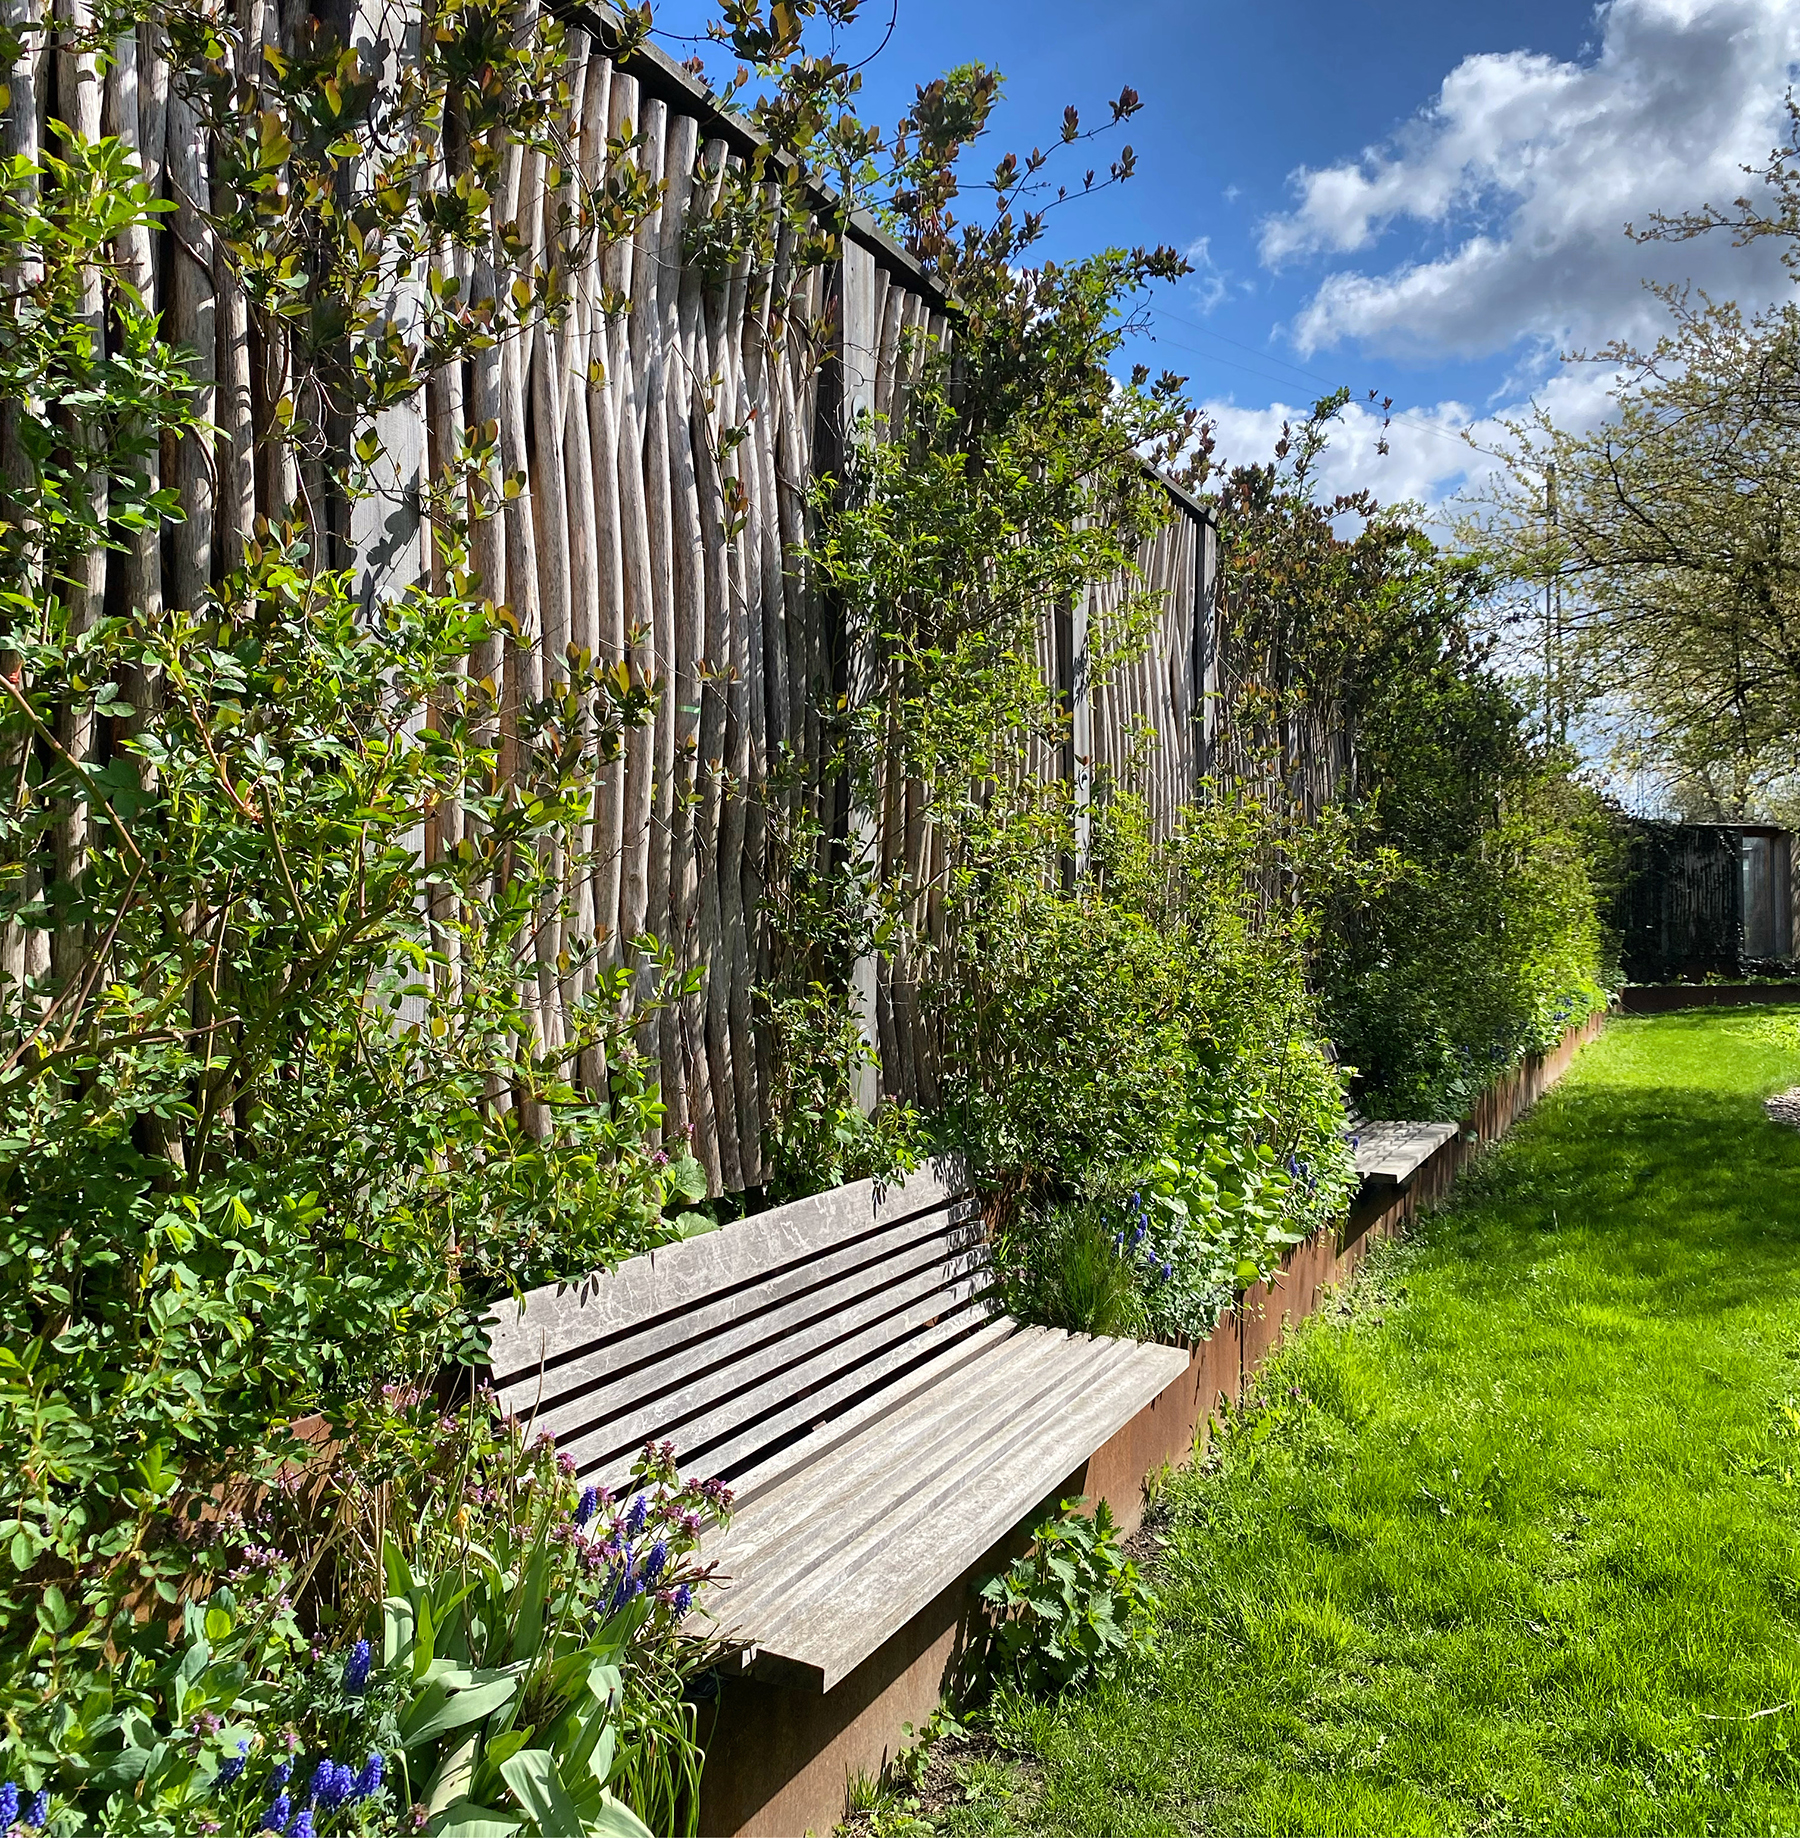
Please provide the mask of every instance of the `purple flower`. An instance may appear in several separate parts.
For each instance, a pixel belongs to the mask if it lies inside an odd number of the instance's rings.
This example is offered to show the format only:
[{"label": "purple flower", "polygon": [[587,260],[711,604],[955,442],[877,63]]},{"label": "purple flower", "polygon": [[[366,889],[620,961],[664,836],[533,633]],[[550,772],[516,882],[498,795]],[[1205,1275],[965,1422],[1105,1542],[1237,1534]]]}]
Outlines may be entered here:
[{"label": "purple flower", "polygon": [[648,1513],[648,1500],[644,1494],[640,1493],[633,1497],[625,1517],[626,1527],[629,1535],[634,1537],[641,1532],[646,1522]]},{"label": "purple flower", "polygon": [[599,1491],[597,1487],[590,1486],[583,1491],[574,1514],[574,1522],[577,1527],[583,1527],[592,1518],[599,1504]]},{"label": "purple flower", "polygon": [[271,1774],[271,1785],[278,1791],[285,1787],[293,1771],[293,1761],[289,1757],[276,1765]]},{"label": "purple flower", "polygon": [[347,1765],[326,1762],[321,1767],[325,1777],[322,1786],[319,1781],[319,1775],[315,1774],[315,1791],[319,1805],[326,1811],[334,1810],[350,1798],[354,1790],[355,1776]]},{"label": "purple flower", "polygon": [[264,1813],[259,1830],[280,1833],[286,1830],[291,1813],[291,1804],[287,1793],[281,1792]]},{"label": "purple flower", "polygon": [[309,1788],[310,1797],[316,1800],[321,1798],[330,1790],[335,1778],[335,1764],[327,1757],[322,1757],[316,1765],[311,1777]]},{"label": "purple flower", "polygon": [[645,1560],[643,1567],[643,1578],[646,1586],[654,1586],[666,1565],[668,1554],[667,1543],[659,1538],[653,1545]]},{"label": "purple flower", "polygon": [[310,1808],[302,1811],[291,1830],[290,1838],[314,1838],[314,1826],[312,1812]]},{"label": "purple flower", "polygon": [[216,1773],[213,1784],[215,1790],[229,1786],[235,1782],[242,1773],[246,1763],[248,1744],[247,1740],[240,1740],[236,1754],[225,1759]]},{"label": "purple flower", "polygon": [[47,1822],[50,1808],[50,1797],[47,1789],[40,1788],[33,1796],[24,1815],[24,1822],[27,1827],[34,1829],[42,1828]]},{"label": "purple flower", "polygon": [[692,1589],[686,1584],[681,1584],[673,1591],[672,1606],[677,1615],[685,1615],[691,1607],[693,1598]]},{"label": "purple flower", "polygon": [[17,1782],[7,1780],[0,1788],[0,1832],[8,1831],[17,1822],[20,1803],[20,1791]]},{"label": "purple flower", "polygon": [[1166,1283],[1172,1279],[1172,1264],[1166,1260],[1161,1267],[1161,1280]]},{"label": "purple flower", "polygon": [[382,1785],[384,1776],[384,1764],[382,1756],[376,1752],[371,1752],[365,1764],[356,1777],[351,1796],[354,1800],[367,1799],[376,1793]]},{"label": "purple flower", "polygon": [[347,1694],[358,1695],[365,1689],[371,1671],[372,1659],[370,1644],[367,1639],[359,1639],[354,1645],[345,1663],[342,1679],[342,1688]]},{"label": "purple flower", "polygon": [[1130,1244],[1134,1249],[1141,1243],[1147,1232],[1148,1222],[1146,1218],[1140,1216],[1139,1223],[1130,1238]]}]

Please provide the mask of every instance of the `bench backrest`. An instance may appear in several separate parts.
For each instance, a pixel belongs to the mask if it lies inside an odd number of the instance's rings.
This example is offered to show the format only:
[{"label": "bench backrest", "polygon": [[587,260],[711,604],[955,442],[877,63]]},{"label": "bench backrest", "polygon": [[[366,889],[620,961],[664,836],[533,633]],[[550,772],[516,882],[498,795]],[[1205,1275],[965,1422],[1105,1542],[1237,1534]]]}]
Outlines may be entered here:
[{"label": "bench backrest", "polygon": [[573,1286],[548,1286],[499,1305],[489,1317],[492,1372],[501,1407],[551,1433],[584,1478],[616,1486],[648,1439],[673,1441],[682,1470],[726,1480],[767,1468],[783,1448],[882,1389],[986,1323],[991,1279],[982,1223],[959,1164],[938,1162],[893,1185],[862,1181],[745,1219],[639,1257]]}]

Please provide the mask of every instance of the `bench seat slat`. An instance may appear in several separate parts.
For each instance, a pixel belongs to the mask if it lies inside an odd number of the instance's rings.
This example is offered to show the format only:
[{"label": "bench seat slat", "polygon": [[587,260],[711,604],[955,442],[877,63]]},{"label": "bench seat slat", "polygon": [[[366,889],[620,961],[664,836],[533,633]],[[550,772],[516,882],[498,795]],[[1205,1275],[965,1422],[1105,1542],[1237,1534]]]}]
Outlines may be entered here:
[{"label": "bench seat slat", "polygon": [[[1074,1401],[1052,1396],[1005,1423],[978,1449],[969,1449],[964,1460],[944,1463],[930,1482],[891,1504],[809,1589],[790,1593],[770,1618],[767,1639],[777,1651],[810,1645],[815,1653],[834,1651],[838,1667],[853,1666],[859,1620],[885,1610],[909,1618],[1043,1500],[1046,1494],[1170,1381],[1168,1359],[1142,1361],[1133,1347],[1123,1360],[1088,1362]],[[891,1576],[896,1545],[937,1541],[951,1526],[961,1543],[936,1556],[936,1582],[916,1564],[906,1579]],[[1058,1450],[1060,1437],[1064,1459],[1054,1482],[1046,1476],[1046,1454]],[[1188,1370],[1183,1354],[1176,1377]],[[952,1551],[963,1553],[952,1568]]]},{"label": "bench seat slat", "polygon": [[[960,1382],[948,1388],[965,1402],[961,1411],[917,1413],[910,1430],[892,1418],[874,1425],[830,1463],[820,1487],[808,1472],[784,1479],[704,1547],[730,1577],[714,1606],[720,1623],[768,1654],[832,1686],[965,1569],[1124,1423],[1189,1368],[1181,1349],[1051,1335],[1023,1328],[1002,1344],[990,1385],[966,1395]],[[806,1533],[828,1533],[835,1516],[852,1521],[839,1537],[819,1536],[820,1553],[811,1556]]]},{"label": "bench seat slat", "polygon": [[910,1340],[901,1340],[866,1358],[861,1365],[722,1440],[697,1444],[692,1469],[728,1480],[740,1501],[764,1490],[811,1458],[817,1436],[847,1441],[853,1425],[892,1412],[933,1381],[921,1374],[947,1375],[977,1356],[989,1336],[1003,1336],[1011,1328],[992,1319],[984,1302],[976,1301],[947,1312],[918,1331]]},{"label": "bench seat slat", "polygon": [[[880,1433],[862,1436],[840,1451],[819,1475],[782,1486],[779,1501],[771,1497],[732,1539],[736,1559],[785,1575],[794,1567],[784,1561],[791,1555],[806,1565],[816,1564],[861,1528],[861,1504],[874,1494],[885,1494],[894,1470],[906,1469],[910,1484],[922,1484],[927,1475],[915,1465],[968,1440],[959,1431],[977,1428],[1032,1403],[1058,1380],[1057,1354],[1070,1340],[1062,1331],[1016,1327],[1012,1334],[997,1342],[951,1386],[941,1386],[893,1414],[881,1424]],[[763,1584],[756,1592],[763,1598],[779,1584]]]},{"label": "bench seat slat", "polygon": [[1354,1153],[1356,1171],[1363,1179],[1377,1183],[1404,1184],[1442,1145],[1458,1135],[1459,1125],[1453,1122],[1383,1120],[1356,1125],[1358,1140]]},{"label": "bench seat slat", "polygon": [[[1103,1342],[1097,1359],[1089,1343],[1065,1336],[1031,1345],[1022,1333],[1006,1345],[987,1391],[953,1422],[921,1425],[902,1443],[881,1438],[879,1446],[891,1459],[839,1473],[834,1463],[827,1492],[813,1503],[801,1500],[802,1518],[789,1517],[755,1553],[753,1579],[743,1610],[756,1627],[760,1645],[779,1640],[784,1626],[820,1586],[840,1588],[871,1561],[878,1561],[893,1539],[909,1540],[912,1524],[953,1503],[961,1491],[1022,1442],[1031,1443],[1066,1410],[1070,1391],[1079,1391],[1108,1363]],[[1040,1476],[1043,1491],[1062,1478],[1060,1471],[1054,1480]]]}]

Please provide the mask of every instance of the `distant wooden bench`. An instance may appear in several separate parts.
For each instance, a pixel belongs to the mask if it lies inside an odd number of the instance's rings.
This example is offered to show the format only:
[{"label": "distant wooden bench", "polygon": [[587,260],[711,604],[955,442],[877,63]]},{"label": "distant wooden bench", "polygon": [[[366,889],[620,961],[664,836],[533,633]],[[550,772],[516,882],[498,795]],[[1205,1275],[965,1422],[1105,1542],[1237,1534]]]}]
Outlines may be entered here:
[{"label": "distant wooden bench", "polygon": [[552,1433],[586,1479],[617,1485],[647,1439],[672,1440],[683,1472],[724,1479],[737,1492],[734,1521],[702,1545],[728,1580],[707,1599],[723,1630],[767,1676],[828,1691],[958,1577],[1190,1366],[1187,1350],[1026,1327],[993,1309],[987,1249],[977,1206],[955,1165],[938,1165],[889,1188],[865,1180],[652,1252],[573,1287],[543,1287],[490,1317],[492,1376],[502,1406]]},{"label": "distant wooden bench", "polygon": [[1454,1122],[1435,1122],[1363,1119],[1352,1113],[1345,1130],[1352,1140],[1356,1173],[1365,1185],[1404,1187],[1439,1148],[1457,1136],[1461,1126]]}]

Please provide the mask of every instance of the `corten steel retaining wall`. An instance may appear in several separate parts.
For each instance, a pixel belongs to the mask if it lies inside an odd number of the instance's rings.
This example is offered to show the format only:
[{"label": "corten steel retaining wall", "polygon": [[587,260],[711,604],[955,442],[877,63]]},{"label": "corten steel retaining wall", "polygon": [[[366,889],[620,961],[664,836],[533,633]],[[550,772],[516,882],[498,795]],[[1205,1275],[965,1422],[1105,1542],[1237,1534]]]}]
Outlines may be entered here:
[{"label": "corten steel retaining wall", "polygon": [[[972,1584],[1010,1559],[1026,1544],[1022,1528],[997,1545],[830,1693],[798,1690],[749,1677],[723,1680],[703,1775],[701,1832],[708,1838],[823,1838],[843,1816],[846,1786],[857,1775],[876,1775],[908,1745],[907,1726],[919,1732],[939,1703],[970,1643]],[[1505,1131],[1563,1076],[1580,1048],[1598,1036],[1604,1019],[1597,1016],[1572,1031],[1548,1054],[1531,1057],[1483,1096],[1454,1138],[1433,1154],[1406,1187],[1353,1209],[1341,1226],[1326,1228],[1288,1254],[1272,1285],[1251,1295],[1193,1350],[1189,1370],[1043,1499],[1043,1508],[1076,1495],[1107,1499],[1124,1533],[1136,1531],[1145,1514],[1147,1481],[1201,1449],[1222,1403],[1237,1404],[1251,1378],[1288,1331],[1351,1278],[1376,1242],[1399,1233],[1415,1213],[1446,1195],[1461,1167]]]},{"label": "corten steel retaining wall", "polygon": [[1800,976],[1790,981],[1710,985],[1698,984],[1631,985],[1620,991],[1618,1001],[1620,1009],[1627,1014],[1650,1015],[1690,1008],[1744,1006],[1800,1002]]}]

